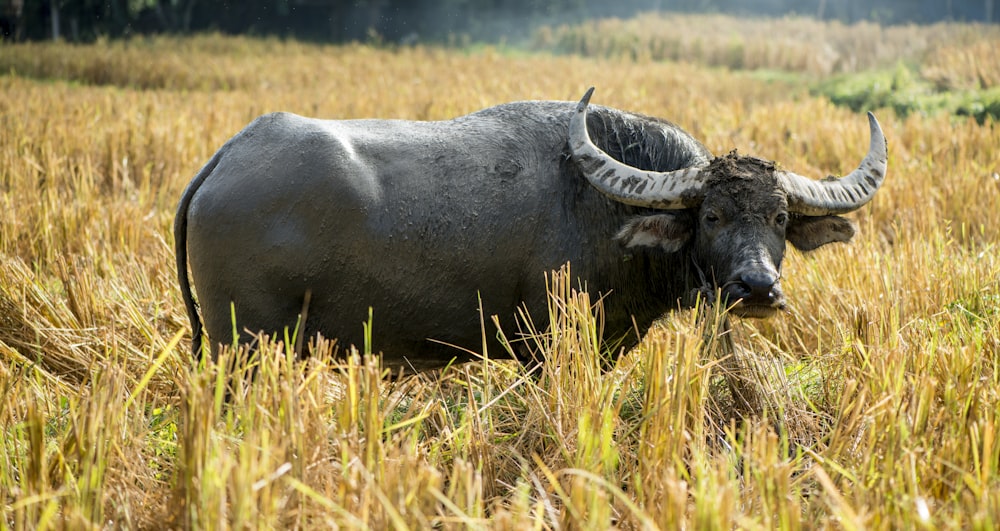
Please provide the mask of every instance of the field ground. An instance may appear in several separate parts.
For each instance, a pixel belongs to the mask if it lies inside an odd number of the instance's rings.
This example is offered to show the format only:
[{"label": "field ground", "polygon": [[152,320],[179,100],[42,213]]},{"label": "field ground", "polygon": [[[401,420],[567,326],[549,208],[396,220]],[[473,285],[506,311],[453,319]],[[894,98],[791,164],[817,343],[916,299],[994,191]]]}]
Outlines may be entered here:
[{"label": "field ground", "polygon": [[[631,46],[634,53],[555,48],[567,27],[539,35],[540,45],[564,56],[484,48],[458,50],[332,46],[214,36],[89,44],[0,44],[0,459],[0,528],[283,528],[287,527],[560,529],[653,528],[995,528],[1000,525],[1000,128],[993,113],[959,115],[954,107],[904,109],[871,99],[889,142],[889,177],[875,200],[852,216],[861,230],[853,242],[805,255],[789,249],[783,276],[791,311],[767,322],[736,322],[727,342],[689,311],[669,315],[608,373],[590,341],[597,323],[591,299],[555,282],[552,313],[560,324],[538,341],[551,361],[533,376],[511,363],[488,361],[396,381],[384,379],[372,358],[354,356],[339,364],[322,344],[308,363],[288,363],[283,341],[264,347],[253,386],[237,388],[224,405],[227,366],[247,369],[239,355],[201,366],[190,359],[187,321],[175,280],[171,228],[176,201],[189,179],[224,141],[260,113],[281,110],[328,118],[375,117],[442,120],[508,100],[578,98],[588,86],[597,86],[594,102],[667,118],[692,132],[717,154],[737,148],[816,178],[852,170],[868,147],[864,114],[834,103],[817,88],[839,76],[915,75],[942,93],[996,88],[1000,39],[993,28],[954,25],[892,30],[869,26],[824,26],[796,33],[788,21],[709,21],[781,36],[787,47],[759,51],[750,37],[731,34],[730,61],[710,60],[713,43],[703,39],[693,61],[654,55],[650,43]],[[781,59],[819,34],[833,51],[852,39],[869,44],[853,51],[855,69]],[[911,57],[868,57],[893,53],[907,40],[932,43]],[[616,21],[589,31],[608,40],[623,33]],[[695,35],[702,18],[667,21]]]}]

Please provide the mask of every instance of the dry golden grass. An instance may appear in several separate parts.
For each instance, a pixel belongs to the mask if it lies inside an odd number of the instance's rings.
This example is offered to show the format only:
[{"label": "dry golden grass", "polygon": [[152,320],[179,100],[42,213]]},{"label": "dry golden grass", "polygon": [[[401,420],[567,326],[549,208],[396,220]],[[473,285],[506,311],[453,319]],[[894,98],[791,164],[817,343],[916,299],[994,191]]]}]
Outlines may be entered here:
[{"label": "dry golden grass", "polygon": [[948,45],[930,51],[922,70],[922,75],[940,87],[947,89],[984,89],[1000,86],[1000,53],[996,39],[975,42],[969,45]]},{"label": "dry golden grass", "polygon": [[[177,198],[186,182],[223,142],[259,113],[280,109],[323,117],[448,118],[500,102],[523,99],[575,99],[596,84],[595,102],[671,119],[694,133],[718,154],[737,147],[815,177],[851,170],[868,146],[865,119],[795,87],[686,64],[454,52],[420,48],[395,51],[210,37],[94,46],[4,46],[4,62],[42,54],[65,59],[62,71],[13,71],[73,80],[36,80],[14,73],[0,77],[0,432],[0,528],[100,527],[201,528],[609,528],[993,528],[1000,524],[1000,261],[1000,130],[994,122],[878,113],[890,143],[889,178],[877,198],[854,216],[862,231],[852,244],[787,256],[784,275],[792,311],[769,322],[736,322],[727,341],[688,311],[670,316],[610,372],[601,372],[591,300],[555,281],[553,312],[561,326],[538,341],[551,360],[533,376],[509,363],[480,363],[397,382],[385,380],[370,359],[352,358],[344,367],[321,355],[304,364],[289,363],[282,343],[266,345],[256,362],[258,379],[223,401],[228,374],[248,365],[239,355],[199,367],[188,352],[187,322],[175,283],[170,228]],[[98,73],[73,74],[84,63]]]},{"label": "dry golden grass", "polygon": [[[865,21],[848,25],[805,17],[788,17],[780,19],[735,17],[723,15],[686,15],[653,12],[628,19],[604,19],[571,26],[545,27],[535,33],[534,44],[539,48],[558,52],[624,59],[679,61],[738,69],[770,69],[821,75],[859,71],[890,66],[899,61],[919,63],[931,56],[933,62],[944,61],[946,71],[964,76],[984,68],[995,72],[998,65],[986,63],[968,64],[963,56],[958,65],[953,62],[956,57],[972,53],[982,59],[993,57],[1000,32],[995,26],[942,23],[926,26],[907,25],[885,26]],[[941,56],[940,46],[951,48]]]}]

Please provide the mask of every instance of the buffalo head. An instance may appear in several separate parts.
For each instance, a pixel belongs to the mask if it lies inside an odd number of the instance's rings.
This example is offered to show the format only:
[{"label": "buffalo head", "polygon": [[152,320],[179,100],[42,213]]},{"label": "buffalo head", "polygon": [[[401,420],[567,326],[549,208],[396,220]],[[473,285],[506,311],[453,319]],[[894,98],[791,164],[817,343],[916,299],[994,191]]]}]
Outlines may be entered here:
[{"label": "buffalo head", "polygon": [[868,114],[871,136],[869,151],[857,169],[841,179],[813,180],[776,168],[772,162],[733,153],[713,159],[708,165],[667,172],[649,171],[629,166],[609,156],[591,141],[586,125],[587,108],[593,89],[588,91],[579,104],[569,126],[571,155],[591,184],[609,197],[626,204],[659,210],[627,221],[616,237],[627,247],[658,247],[669,253],[689,249],[703,294],[713,294],[718,287],[736,315],[747,317],[768,317],[785,306],[779,279],[786,241],[804,252],[829,243],[848,241],[856,232],[851,222],[837,215],[853,211],[871,200],[885,177],[887,164],[886,141],[874,115]]}]

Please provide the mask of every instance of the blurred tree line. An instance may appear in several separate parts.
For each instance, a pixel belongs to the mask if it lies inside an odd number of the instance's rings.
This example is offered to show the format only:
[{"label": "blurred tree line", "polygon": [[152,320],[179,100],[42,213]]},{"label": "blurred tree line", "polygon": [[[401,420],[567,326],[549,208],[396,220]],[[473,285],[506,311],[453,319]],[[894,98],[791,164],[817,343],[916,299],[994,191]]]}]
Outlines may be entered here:
[{"label": "blurred tree line", "polygon": [[572,23],[595,17],[628,17],[644,11],[711,12],[763,16],[795,14],[850,23],[865,19],[886,23],[928,23],[946,20],[996,23],[995,0],[53,0],[0,0],[0,34],[4,40],[64,39],[71,41],[88,41],[100,36],[125,37],[138,34],[216,31],[225,33],[286,36],[327,42],[374,41],[403,43],[422,42],[517,41],[541,25]]}]

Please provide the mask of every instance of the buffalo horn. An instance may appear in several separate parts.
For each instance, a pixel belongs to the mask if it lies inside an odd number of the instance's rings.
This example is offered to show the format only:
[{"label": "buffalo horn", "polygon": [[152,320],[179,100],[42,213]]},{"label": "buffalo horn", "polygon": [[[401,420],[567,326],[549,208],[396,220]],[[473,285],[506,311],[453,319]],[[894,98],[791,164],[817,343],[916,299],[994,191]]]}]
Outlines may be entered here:
[{"label": "buffalo horn", "polygon": [[887,150],[886,141],[878,121],[872,113],[868,112],[870,131],[870,145],[869,150],[859,167],[843,178],[817,181],[789,172],[782,171],[777,173],[779,183],[786,192],[789,211],[811,216],[817,216],[846,213],[857,209],[872,199],[884,180],[887,168]]},{"label": "buffalo horn", "polygon": [[569,144],[572,156],[590,183],[599,190],[613,199],[623,203],[638,206],[669,210],[695,207],[700,201],[703,181],[700,168],[694,167],[668,172],[645,171],[625,164],[615,159],[596,146],[591,140],[586,126],[587,108],[594,89],[592,86],[580,101],[570,121],[569,132]]}]

